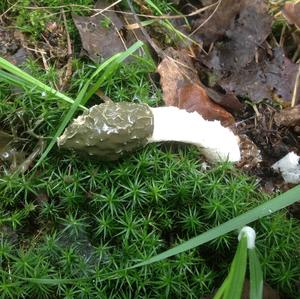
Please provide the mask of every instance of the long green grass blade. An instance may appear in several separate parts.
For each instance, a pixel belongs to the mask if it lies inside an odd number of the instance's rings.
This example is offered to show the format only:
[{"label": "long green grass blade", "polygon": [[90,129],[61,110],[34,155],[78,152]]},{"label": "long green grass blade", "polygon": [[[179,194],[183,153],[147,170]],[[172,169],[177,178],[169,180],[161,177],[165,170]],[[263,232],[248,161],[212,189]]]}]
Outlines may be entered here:
[{"label": "long green grass blade", "polygon": [[84,106],[90,98],[99,88],[116,70],[123,61],[131,55],[138,49],[144,45],[142,41],[138,41],[135,43],[125,51],[117,54],[112,57],[103,64],[103,68],[99,71],[99,69],[92,75],[91,79],[92,79],[97,76],[100,71],[105,68],[106,68],[105,72],[104,73],[93,85],[88,91],[84,98],[82,102]]},{"label": "long green grass blade", "polygon": [[28,87],[27,81],[22,79],[23,78],[18,77],[0,69],[0,81],[5,82],[9,84],[24,88]]},{"label": "long green grass blade", "polygon": [[230,271],[228,276],[228,280],[225,291],[224,292],[224,296],[221,298],[228,299],[240,299],[243,289],[246,270],[247,264],[247,238],[245,235],[240,241],[234,258],[230,268]]},{"label": "long green grass blade", "polygon": [[[8,61],[0,57],[0,67],[15,76],[15,81],[11,80],[10,84],[11,83],[20,86],[24,85],[24,81],[25,82],[30,86],[33,88],[37,88],[42,92],[46,92],[51,94],[71,104],[75,102],[74,101],[73,99],[54,89],[43,83],[17,67]],[[87,110],[88,109],[81,105],[80,106],[81,109]],[[4,81],[2,76],[1,75],[0,79]],[[20,83],[18,85],[18,79],[20,79]],[[6,79],[11,79],[12,77],[8,78]],[[4,75],[4,73],[1,74]]]},{"label": "long green grass blade", "polygon": [[268,201],[249,211],[226,222],[216,227],[211,229],[206,232],[187,241],[175,247],[153,257],[146,261],[134,265],[129,268],[134,268],[139,267],[163,260],[167,258],[196,247],[212,240],[232,231],[239,229],[244,226],[258,219],[271,214],[292,204],[300,199],[300,185],[299,185],[278,196],[273,199]]},{"label": "long green grass blade", "polygon": [[249,249],[248,251],[249,255],[249,259],[250,279],[250,299],[262,299],[263,297],[263,275],[262,268],[256,253],[256,249],[255,248],[253,249]]},{"label": "long green grass blade", "polygon": [[228,281],[228,276],[227,276],[221,286],[218,290],[213,298],[214,299],[219,299],[223,298],[224,293],[228,286],[229,280]]}]

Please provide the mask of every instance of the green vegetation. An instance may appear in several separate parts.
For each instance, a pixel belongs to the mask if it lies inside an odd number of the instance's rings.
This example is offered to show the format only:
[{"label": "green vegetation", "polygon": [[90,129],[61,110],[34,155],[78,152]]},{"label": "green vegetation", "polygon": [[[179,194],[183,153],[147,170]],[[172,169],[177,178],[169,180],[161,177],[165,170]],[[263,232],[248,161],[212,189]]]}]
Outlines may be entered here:
[{"label": "green vegetation", "polygon": [[[189,239],[231,219],[270,199],[267,195],[261,193],[255,179],[247,176],[228,163],[216,165],[207,171],[203,170],[198,150],[192,146],[168,144],[150,145],[133,155],[115,163],[105,163],[79,156],[69,151],[60,151],[55,145],[36,168],[36,159],[25,174],[13,172],[11,160],[0,165],[0,298],[197,298],[213,294],[220,286],[228,273],[238,243],[236,232],[228,233],[205,244],[156,263],[133,269],[126,268],[150,258]],[[16,151],[25,152],[28,156],[38,144],[42,137],[49,144],[57,132],[67,114],[67,122],[72,117],[71,108],[75,115],[81,111],[52,92],[43,93],[36,85],[19,82],[16,87],[8,82],[6,73],[0,69],[0,128],[15,136],[11,145]],[[76,105],[85,104],[89,106],[101,101],[89,92],[95,85],[114,101],[128,101],[145,102],[152,106],[161,105],[160,91],[151,83],[149,75],[156,69],[153,61],[146,57],[135,57],[131,63],[110,65],[99,71],[99,67],[81,58],[72,60],[74,72],[65,93],[70,100],[77,98]],[[257,232],[257,249],[265,280],[286,295],[296,297],[296,287],[300,274],[299,266],[294,262],[299,257],[300,229],[299,222],[288,216],[286,211],[281,211],[256,221],[253,225]],[[30,59],[21,68],[52,89],[58,82],[58,73],[53,63],[46,73],[38,60]],[[38,33],[44,24],[28,22],[28,7],[30,1],[23,0],[10,12],[17,15],[20,28],[28,23],[26,31],[32,34]],[[38,5],[51,6],[72,3],[74,1],[41,0]],[[76,4],[92,5],[92,0],[76,1]],[[91,97],[77,97],[84,88]],[[47,11],[41,10],[36,18],[40,20]],[[22,5],[24,10],[17,10]]]}]

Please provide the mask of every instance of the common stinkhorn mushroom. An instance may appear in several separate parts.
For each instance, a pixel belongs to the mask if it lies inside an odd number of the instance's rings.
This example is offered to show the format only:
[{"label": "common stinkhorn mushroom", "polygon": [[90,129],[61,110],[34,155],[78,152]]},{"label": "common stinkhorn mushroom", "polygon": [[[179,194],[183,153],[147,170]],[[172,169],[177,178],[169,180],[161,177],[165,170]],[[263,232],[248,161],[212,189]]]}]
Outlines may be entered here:
[{"label": "common stinkhorn mushroom", "polygon": [[107,102],[102,104],[94,106],[73,121],[58,140],[58,144],[60,147],[72,149],[87,153],[88,155],[95,156],[103,160],[115,160],[130,152],[149,143],[165,141],[171,141],[182,142],[192,144],[197,146],[209,161],[215,162],[229,160],[227,161],[236,162],[240,160],[240,153],[238,137],[234,135],[231,130],[222,126],[219,121],[206,121],[196,112],[191,113],[174,107],[164,107],[152,108],[145,104],[140,104],[124,102],[117,103]]}]

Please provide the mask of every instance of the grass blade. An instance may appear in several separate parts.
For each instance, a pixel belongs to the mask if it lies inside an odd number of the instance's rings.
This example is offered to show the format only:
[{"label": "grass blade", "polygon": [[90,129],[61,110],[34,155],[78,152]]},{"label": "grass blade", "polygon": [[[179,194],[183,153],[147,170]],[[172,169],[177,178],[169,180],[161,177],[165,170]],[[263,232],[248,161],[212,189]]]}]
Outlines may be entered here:
[{"label": "grass blade", "polygon": [[7,72],[0,69],[0,81],[5,82],[12,85],[17,85],[15,86],[20,87],[24,88],[28,87],[27,81],[21,78],[11,74]]},{"label": "grass blade", "polygon": [[212,240],[225,234],[238,229],[258,219],[271,214],[290,205],[299,200],[300,188],[300,184],[286,192],[262,204],[257,207],[218,226],[207,231],[202,234],[195,237],[179,245],[153,257],[146,261],[137,264],[129,268],[134,268],[154,263],[175,255],[182,252],[189,250]]},{"label": "grass blade", "polygon": [[[119,53],[115,55],[105,62],[105,67],[108,67],[107,68],[104,73],[94,84],[89,90],[85,96],[82,102],[84,106],[90,98],[99,88],[115,71],[123,61],[131,55],[138,49],[143,46],[143,42],[142,41],[138,41],[135,43],[125,51],[123,53]],[[98,70],[92,75],[91,79],[97,76],[99,72],[99,70]]]},{"label": "grass blade", "polygon": [[263,275],[261,265],[257,256],[255,248],[253,249],[249,249],[249,258],[250,278],[250,299],[262,299],[263,297]]},{"label": "grass blade", "polygon": [[223,298],[226,299],[240,299],[243,289],[246,270],[247,264],[247,238],[245,235],[240,241],[237,250],[230,268],[230,271],[228,275],[228,281],[226,285],[226,289],[225,289]]},{"label": "grass blade", "polygon": [[[5,72],[1,72],[0,80],[7,82],[10,80],[10,83],[17,85],[22,87],[25,83],[26,84],[34,88],[38,88],[40,91],[49,93],[61,99],[62,100],[71,104],[75,102],[74,101],[73,99],[54,89],[43,83],[17,67],[11,63],[4,59],[0,57],[0,67],[15,76],[13,81],[11,76],[7,76],[7,80],[5,80]],[[81,109],[87,110],[87,108],[81,105],[80,106]]]}]

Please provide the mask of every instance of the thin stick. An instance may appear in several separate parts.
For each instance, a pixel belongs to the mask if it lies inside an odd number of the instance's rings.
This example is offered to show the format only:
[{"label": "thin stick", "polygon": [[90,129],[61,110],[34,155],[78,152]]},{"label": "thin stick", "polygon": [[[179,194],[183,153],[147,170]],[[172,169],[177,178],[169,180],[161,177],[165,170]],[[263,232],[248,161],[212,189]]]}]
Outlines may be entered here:
[{"label": "thin stick", "polygon": [[94,17],[100,14],[101,14],[109,9],[113,7],[122,1],[123,0],[118,0],[116,1],[107,7],[103,9],[99,9],[101,10],[99,11],[90,17]]},{"label": "thin stick", "polygon": [[6,14],[15,6],[17,5],[19,1],[16,2],[12,5],[4,12],[0,15],[0,19],[2,22],[2,19],[5,15]]},{"label": "thin stick", "polygon": [[127,0],[128,5],[130,9],[133,14],[135,20],[140,27],[141,30],[147,41],[156,53],[160,58],[164,58],[166,56],[163,50],[159,48],[159,46],[153,41],[144,27],[143,27],[139,18],[135,12],[135,11],[131,2],[131,0]]},{"label": "thin stick", "polygon": [[62,81],[60,85],[61,89],[64,89],[72,75],[72,55],[73,57],[72,46],[71,41],[67,25],[67,21],[64,9],[61,9],[62,14],[63,18],[64,25],[66,33],[67,42],[67,46],[68,60],[66,66],[65,78]]},{"label": "thin stick", "polygon": [[291,107],[294,107],[296,103],[298,93],[298,89],[300,77],[300,62],[298,65],[298,71],[296,77],[293,93],[291,104]]},{"label": "thin stick", "polygon": [[[209,9],[215,6],[220,2],[216,1],[217,2],[212,4],[196,10],[193,12],[189,14],[175,15],[163,15],[159,16],[144,14],[136,14],[137,16],[142,17],[156,19],[177,19],[189,17],[196,15]],[[76,7],[85,9],[91,11],[95,11],[101,13],[103,12],[103,9],[99,10],[99,9],[90,8],[82,5],[71,4],[69,5],[55,6],[51,7],[47,6],[39,7],[32,7],[28,6],[23,8],[33,10],[51,8],[53,9],[71,7]],[[134,13],[130,12],[126,12],[117,10],[113,10],[106,8],[105,11],[113,11],[113,12],[122,14],[127,15],[134,15]]]},{"label": "thin stick", "polygon": [[191,36],[195,33],[210,20],[214,15],[218,9],[220,5],[222,2],[222,0],[219,0],[217,5],[216,7],[210,16],[195,29],[189,36]]}]

